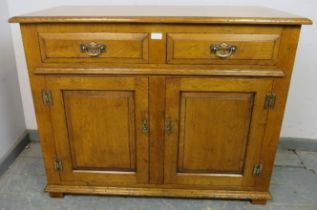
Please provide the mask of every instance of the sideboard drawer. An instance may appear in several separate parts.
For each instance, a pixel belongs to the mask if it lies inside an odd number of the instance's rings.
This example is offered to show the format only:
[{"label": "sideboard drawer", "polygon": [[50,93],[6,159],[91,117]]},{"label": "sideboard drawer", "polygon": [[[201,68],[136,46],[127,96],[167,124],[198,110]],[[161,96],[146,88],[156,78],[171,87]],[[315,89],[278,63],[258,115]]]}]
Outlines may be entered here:
[{"label": "sideboard drawer", "polygon": [[236,34],[232,33],[228,34],[200,33],[168,33],[167,61],[168,63],[189,64],[248,64],[271,65],[276,63],[279,47],[280,34]]},{"label": "sideboard drawer", "polygon": [[39,33],[39,39],[42,62],[46,63],[57,62],[64,62],[68,63],[72,62],[77,63],[95,62],[118,63],[148,63],[148,33],[105,33],[101,32],[95,33],[91,32],[83,33],[73,32],[75,33]]}]

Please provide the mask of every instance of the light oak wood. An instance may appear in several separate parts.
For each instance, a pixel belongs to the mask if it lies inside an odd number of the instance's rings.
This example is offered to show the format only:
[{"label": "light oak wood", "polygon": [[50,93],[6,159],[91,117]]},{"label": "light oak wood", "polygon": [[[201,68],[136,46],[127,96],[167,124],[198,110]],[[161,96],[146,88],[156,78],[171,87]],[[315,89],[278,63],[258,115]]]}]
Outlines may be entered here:
[{"label": "light oak wood", "polygon": [[[34,46],[33,50],[37,50],[40,46],[41,57],[37,58],[36,63],[37,67],[46,67],[51,68],[55,67],[74,68],[90,67],[92,68],[109,66],[128,67],[136,66],[144,68],[148,68],[148,63],[154,65],[161,65],[168,68],[171,66],[166,63],[166,38],[167,34],[191,34],[195,31],[208,34],[262,34],[262,36],[277,36],[282,33],[282,27],[272,26],[263,26],[259,27],[251,26],[236,26],[228,25],[224,26],[210,25],[168,25],[146,24],[128,25],[130,24],[120,24],[119,28],[117,24],[108,24],[103,25],[97,24],[66,24],[38,24],[36,36],[40,44],[43,39],[39,36],[42,34],[49,34],[54,37],[59,35],[68,34],[76,35],[73,38],[67,37],[69,41],[65,42],[66,37],[61,40],[56,40],[50,41],[52,45],[50,51],[67,57],[56,57],[46,58],[44,44]],[[112,54],[121,57],[123,61],[119,62],[119,57],[115,58],[107,57],[107,52],[103,53],[97,57],[77,57],[86,55],[80,51],[80,39],[85,43],[95,42],[107,45],[105,40],[110,39],[113,48],[118,49],[118,52]],[[129,46],[119,47],[118,42],[109,38],[110,34],[114,40],[116,34],[127,36],[131,40],[131,36],[135,37],[136,35],[149,34],[148,42],[146,37],[142,40],[132,40],[134,44],[130,48]],[[140,52],[140,57],[144,57],[143,60],[133,58],[123,57],[126,53],[127,56],[131,52]],[[243,63],[251,69],[260,60],[251,60],[247,63]],[[261,61],[261,64],[267,64],[269,69],[276,68],[273,62]],[[152,33],[161,33],[162,40],[152,39]],[[215,64],[221,64],[221,66],[225,64],[223,59],[214,59]],[[240,60],[231,60],[229,64],[243,64]],[[96,37],[95,40],[84,41],[87,34],[91,37]],[[100,41],[99,34],[108,35]],[[206,45],[206,52],[210,53],[210,45]],[[263,66],[257,65],[257,69]],[[143,42],[144,48],[140,47]],[[194,53],[189,51],[185,50],[185,52]],[[111,51],[111,47],[106,48]],[[68,57],[71,55],[76,57]],[[280,59],[279,55],[276,59]],[[204,68],[208,67],[200,65]],[[60,43],[59,46],[55,44]],[[146,49],[148,45],[149,50]],[[113,65],[106,65],[110,63]],[[140,43],[137,45],[134,43]],[[144,60],[146,58],[148,61]]]},{"label": "light oak wood", "polygon": [[249,6],[63,6],[16,17],[11,18],[10,22],[30,23],[83,22],[108,22],[149,23],[210,23],[215,24],[219,23],[224,24],[275,24],[288,25],[311,24],[313,23],[310,19],[294,15],[284,12],[263,7]]},{"label": "light oak wood", "polygon": [[[78,63],[87,62],[103,62],[136,63],[148,63],[148,37],[147,33],[39,33],[39,40],[42,58],[42,62],[54,62],[52,63],[61,62],[80,62]],[[99,55],[94,57],[90,56],[83,52],[81,52],[80,44],[89,44],[93,42],[105,46],[105,50]]]},{"label": "light oak wood", "polygon": [[162,154],[164,153],[164,142],[162,137],[164,136],[164,123],[165,115],[164,117],[165,109],[165,86],[166,80],[164,76],[154,76],[149,78],[149,85],[150,117],[150,145],[149,149],[150,153],[150,162],[149,166],[150,174],[150,184],[163,184],[164,180],[164,158]]},{"label": "light oak wood", "polygon": [[135,159],[136,155],[135,142],[135,117],[134,96],[132,91],[121,91],[81,90],[63,90],[62,94],[65,111],[71,154],[71,158],[74,170],[124,171],[135,171],[136,164]]},{"label": "light oak wood", "polygon": [[51,192],[49,193],[50,197],[55,198],[63,198],[64,197],[64,193],[58,192]]},{"label": "light oak wood", "polygon": [[[269,188],[272,169],[284,112],[301,25],[312,23],[308,19],[269,9],[252,7],[64,7],[29,15],[11,18],[10,22],[20,22],[36,114],[47,176],[47,191],[53,197],[61,197],[66,193],[117,195],[250,199],[253,204],[262,204],[271,199]],[[213,44],[230,43],[238,48],[229,58],[219,58],[209,49]],[[89,56],[79,48],[81,44],[93,42],[105,45],[106,51],[97,56]],[[43,103],[43,91],[51,93],[52,104]],[[276,96],[275,105],[265,107],[267,96]],[[262,170],[254,170],[258,164]]]},{"label": "light oak wood", "polygon": [[[216,92],[212,91],[203,93],[196,90],[181,92],[181,97],[179,123],[178,160],[177,172],[181,174],[187,173],[198,174],[242,174],[246,156],[246,148],[248,137],[254,100],[254,95],[251,93],[244,93]],[[221,155],[225,153],[225,158]],[[226,131],[230,128],[231,132]]]},{"label": "light oak wood", "polygon": [[133,67],[113,67],[115,66],[100,68],[89,67],[85,68],[63,68],[39,67],[34,69],[33,73],[39,75],[54,75],[59,74],[64,75],[71,74],[76,75],[80,74],[103,75],[127,74],[132,75],[136,74],[137,75],[166,75],[207,76],[240,76],[273,77],[283,77],[284,73],[282,69],[277,69],[273,67],[265,69],[266,68],[260,67],[257,69],[251,66],[244,67],[242,66],[236,67],[232,69],[232,66],[219,66],[213,65],[209,67],[203,66],[179,66],[179,65],[170,67],[164,66],[152,66],[150,65],[146,68],[138,66]]},{"label": "light oak wood", "polygon": [[252,204],[259,205],[265,205],[267,202],[268,201],[264,199],[260,200],[262,199],[252,199],[251,202]]},{"label": "light oak wood", "polygon": [[291,78],[293,69],[298,42],[300,33],[300,26],[296,27],[285,27],[283,34],[283,38],[281,41],[281,45],[285,46],[280,50],[280,55],[286,58],[279,61],[278,66],[286,70],[285,71],[286,76],[277,80],[274,80],[272,90],[276,93],[279,100],[276,101],[275,109],[269,111],[268,119],[268,123],[265,134],[262,147],[261,154],[261,162],[263,163],[263,167],[266,167],[268,170],[263,171],[262,178],[257,180],[257,184],[259,187],[259,189],[268,189],[270,185],[270,182],[272,174],[274,161],[281,129],[288,93]]},{"label": "light oak wood", "polygon": [[[29,77],[32,90],[33,99],[36,116],[36,119],[38,124],[39,136],[41,140],[41,150],[43,154],[44,164],[46,172],[47,182],[50,184],[61,184],[59,173],[54,167],[54,161],[57,156],[56,153],[56,149],[54,139],[54,134],[52,128],[50,110],[48,106],[43,106],[41,91],[45,86],[45,77],[41,76],[37,76],[33,74],[29,73]],[[22,26],[21,31],[23,39],[23,43],[26,54],[27,64],[28,70],[34,69],[36,65],[36,62],[40,56],[39,51],[33,51],[34,46],[38,46],[38,40],[33,38],[37,36],[35,24],[26,28]]]},{"label": "light oak wood", "polygon": [[114,77],[101,77],[97,78],[91,77],[46,77],[46,88],[51,90],[54,104],[51,108],[52,124],[55,133],[54,138],[56,143],[57,155],[63,162],[63,169],[60,173],[62,184],[63,182],[75,184],[84,183],[94,185],[94,184],[115,183],[118,185],[126,183],[148,183],[148,134],[143,132],[143,122],[148,119],[148,78],[139,77]]},{"label": "light oak wood", "polygon": [[86,194],[109,195],[113,195],[136,196],[149,196],[172,197],[195,198],[206,198],[229,199],[244,199],[265,200],[269,200],[273,198],[269,192],[253,191],[240,191],[218,190],[204,190],[182,189],[164,189],[158,187],[156,188],[128,188],[106,187],[84,186],[76,186],[48,185],[44,191],[51,192],[49,191],[70,193],[79,194]]},{"label": "light oak wood", "polygon": [[272,89],[272,80],[266,80],[220,79],[198,78],[194,78],[168,78],[166,85],[166,120],[171,120],[172,131],[165,134],[165,164],[164,177],[165,183],[173,184],[220,185],[228,185],[251,186],[255,186],[255,179],[252,175],[253,166],[257,163],[265,127],[267,112],[263,107],[265,96]]},{"label": "light oak wood", "polygon": [[[269,64],[273,65],[276,61],[278,52],[280,34],[231,34],[225,32],[221,34],[209,34],[203,33],[199,34],[193,33],[169,33],[168,36],[167,57],[168,63],[195,64],[251,64],[253,63],[261,65],[265,64]],[[211,49],[214,45],[223,43],[230,45],[234,45],[236,49],[229,58],[220,59],[213,53]]]}]

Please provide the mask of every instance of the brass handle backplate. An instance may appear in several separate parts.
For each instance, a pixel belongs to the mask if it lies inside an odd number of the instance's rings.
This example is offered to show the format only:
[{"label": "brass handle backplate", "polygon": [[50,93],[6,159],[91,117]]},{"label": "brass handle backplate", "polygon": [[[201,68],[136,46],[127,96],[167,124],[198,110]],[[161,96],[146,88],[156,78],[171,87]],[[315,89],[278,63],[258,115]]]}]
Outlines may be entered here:
[{"label": "brass handle backplate", "polygon": [[211,53],[214,53],[217,57],[222,58],[229,58],[232,54],[236,52],[237,48],[237,46],[224,43],[220,44],[218,44],[212,45],[210,47]]},{"label": "brass handle backplate", "polygon": [[106,46],[102,44],[98,44],[94,42],[89,43],[81,44],[80,47],[81,52],[86,54],[91,57],[96,57],[100,55],[104,52],[106,52]]}]

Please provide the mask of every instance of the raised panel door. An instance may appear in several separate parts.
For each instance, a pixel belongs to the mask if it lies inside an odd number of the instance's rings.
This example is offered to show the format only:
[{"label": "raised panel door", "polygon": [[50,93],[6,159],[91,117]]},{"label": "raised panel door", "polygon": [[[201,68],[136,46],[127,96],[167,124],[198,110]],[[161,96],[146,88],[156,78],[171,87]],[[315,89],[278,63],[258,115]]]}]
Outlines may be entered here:
[{"label": "raised panel door", "polygon": [[166,115],[165,148],[165,184],[193,185],[203,187],[231,186],[232,187],[252,187],[256,183],[252,173],[254,165],[258,163],[261,144],[264,132],[267,115],[267,111],[264,107],[266,94],[270,92],[272,84],[271,80],[241,79],[189,78],[169,78],[166,83]]},{"label": "raised panel door", "polygon": [[51,105],[51,115],[55,137],[58,159],[62,161],[63,168],[60,172],[61,182],[70,184],[77,183],[92,185],[96,184],[115,185],[121,185],[143,183],[148,183],[148,132],[147,128],[148,118],[148,79],[140,77],[87,77],[83,78],[77,77],[59,77],[49,76],[46,78],[47,88],[51,91],[53,99],[53,105]]}]

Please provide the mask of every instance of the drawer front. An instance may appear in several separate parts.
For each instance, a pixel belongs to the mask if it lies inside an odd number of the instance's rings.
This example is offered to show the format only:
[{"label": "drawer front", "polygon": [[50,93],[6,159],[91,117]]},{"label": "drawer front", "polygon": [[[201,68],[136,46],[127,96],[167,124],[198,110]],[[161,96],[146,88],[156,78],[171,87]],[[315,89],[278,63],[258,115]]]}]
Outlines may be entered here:
[{"label": "drawer front", "polygon": [[168,33],[167,63],[190,64],[265,64],[271,65],[276,63],[278,54],[280,35],[278,34],[237,34],[229,33],[231,34],[186,33]]},{"label": "drawer front", "polygon": [[88,32],[86,33],[39,33],[39,39],[42,62],[55,63],[55,62],[78,63],[94,62],[119,63],[148,63],[148,33],[98,33]]}]

